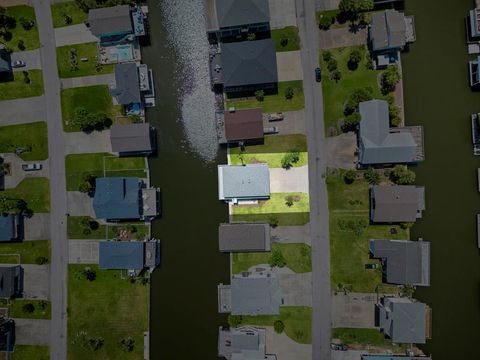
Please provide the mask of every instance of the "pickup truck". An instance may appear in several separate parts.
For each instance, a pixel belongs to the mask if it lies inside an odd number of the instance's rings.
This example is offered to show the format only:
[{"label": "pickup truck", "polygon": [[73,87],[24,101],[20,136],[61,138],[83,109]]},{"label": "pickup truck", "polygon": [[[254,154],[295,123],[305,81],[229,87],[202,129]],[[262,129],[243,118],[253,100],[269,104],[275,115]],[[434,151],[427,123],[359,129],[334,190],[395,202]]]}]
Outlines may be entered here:
[{"label": "pickup truck", "polygon": [[42,164],[38,163],[33,163],[31,164],[24,164],[22,165],[22,169],[25,171],[37,171],[42,169]]}]

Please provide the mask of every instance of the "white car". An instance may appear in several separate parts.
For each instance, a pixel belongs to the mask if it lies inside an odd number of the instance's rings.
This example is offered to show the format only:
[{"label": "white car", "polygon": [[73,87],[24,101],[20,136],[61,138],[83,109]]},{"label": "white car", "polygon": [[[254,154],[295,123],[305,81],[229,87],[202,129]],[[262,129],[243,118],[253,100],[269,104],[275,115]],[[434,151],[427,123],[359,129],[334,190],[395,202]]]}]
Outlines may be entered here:
[{"label": "white car", "polygon": [[25,171],[37,171],[42,169],[42,164],[38,163],[33,163],[31,164],[24,164],[22,165],[22,169]]},{"label": "white car", "polygon": [[26,63],[25,62],[21,60],[17,60],[12,63],[12,67],[16,68],[25,67],[26,65]]}]

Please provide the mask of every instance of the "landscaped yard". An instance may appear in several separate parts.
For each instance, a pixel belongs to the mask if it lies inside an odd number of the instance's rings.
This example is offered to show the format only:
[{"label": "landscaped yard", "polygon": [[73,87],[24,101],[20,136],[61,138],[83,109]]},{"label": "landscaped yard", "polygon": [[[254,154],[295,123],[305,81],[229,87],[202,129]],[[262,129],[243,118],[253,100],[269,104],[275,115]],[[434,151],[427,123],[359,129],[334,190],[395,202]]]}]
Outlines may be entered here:
[{"label": "landscaped yard", "polygon": [[263,315],[259,316],[241,316],[241,324],[259,326],[272,326],[276,320],[281,320],[285,326],[284,333],[298,343],[307,344],[312,344],[311,334],[312,322],[311,324],[312,310],[310,307],[304,307],[284,306],[280,308],[280,314],[276,316]]},{"label": "landscaped yard", "polygon": [[[298,225],[302,225],[309,222],[309,215],[310,207],[308,194],[304,193],[272,193],[269,200],[265,201],[261,201],[256,205],[235,205],[232,207],[233,213],[233,219],[236,221],[259,222],[266,222],[284,226]],[[286,196],[292,196],[294,201],[291,207],[286,204]]]},{"label": "landscaped yard", "polygon": [[39,96],[44,93],[42,70],[28,70],[28,78],[30,79],[30,83],[27,84],[24,80],[24,76],[22,71],[14,71],[14,80],[0,83],[0,100],[10,100],[20,98]]},{"label": "landscaped yard", "polygon": [[[60,27],[78,24],[84,22],[88,17],[88,13],[84,12],[77,4],[75,1],[66,1],[68,2],[56,3],[51,5],[52,16],[53,18],[53,23],[55,28]],[[65,18],[67,16],[71,17],[71,22],[67,24]]]},{"label": "landscaped yard", "polygon": [[[85,269],[85,265],[69,265],[68,286],[68,359],[75,360],[91,359],[116,360],[143,359],[143,333],[148,330],[148,311],[149,285],[143,285],[139,283],[132,283],[127,279],[120,278],[120,271],[102,270],[94,265],[89,265],[96,274],[96,280],[89,281],[79,274]],[[104,344],[94,352],[87,343],[90,338],[103,338]],[[132,352],[127,352],[121,347],[119,342],[130,337],[134,340],[134,346]],[[81,332],[85,332],[85,337],[80,336]]]},{"label": "landscaped yard", "polygon": [[[49,301],[39,300],[10,300],[9,312],[9,316],[15,318],[41,319],[51,319],[51,304]],[[33,312],[30,312],[23,307],[27,304],[33,305]]]},{"label": "landscaped yard", "polygon": [[17,147],[24,147],[32,149],[19,155],[24,161],[40,160],[46,160],[48,157],[48,150],[47,127],[46,122],[38,122],[25,124],[5,126],[0,127],[0,152],[9,153],[14,153]]},{"label": "landscaped yard", "polygon": [[[57,60],[59,71],[59,77],[64,78],[75,77],[111,73],[115,70],[113,65],[102,65],[97,68],[97,44],[93,41],[92,43],[88,43],[73,45],[68,45],[60,47],[57,47]],[[77,69],[72,69],[70,58],[72,49],[76,49],[78,62]],[[87,61],[81,61],[82,58],[87,58]]]},{"label": "landscaped yard", "polygon": [[26,201],[29,209],[33,210],[33,212],[41,213],[50,211],[50,202],[49,179],[39,177],[37,178],[32,177],[23,179],[15,189],[8,189],[1,192],[1,196],[11,199],[17,200],[22,199]]},{"label": "landscaped yard", "polygon": [[[263,112],[270,112],[293,111],[303,109],[304,105],[303,82],[301,80],[297,81],[278,82],[278,95],[266,95],[263,101],[259,101],[254,97],[244,100],[227,100],[227,107],[234,107],[239,109],[246,108],[262,108]],[[293,98],[289,100],[284,96],[288,88],[292,88],[294,92]]]},{"label": "landscaped yard", "polygon": [[306,165],[308,160],[307,155],[307,143],[305,135],[295,134],[293,135],[278,135],[266,136],[263,145],[246,145],[245,151],[242,151],[240,147],[237,147],[229,149],[231,165],[235,165],[255,163],[267,163],[271,167],[278,168],[282,167],[282,160],[287,153],[294,150],[299,152],[300,158],[298,162],[291,165],[297,167]]},{"label": "landscaped yard", "polygon": [[300,49],[300,39],[298,35],[298,28],[294,26],[289,26],[284,28],[271,30],[271,37],[275,42],[277,52],[286,51],[294,51]]},{"label": "landscaped yard", "polygon": [[[16,344],[14,352],[9,353],[9,360],[49,360],[50,358],[49,347],[47,346],[23,345]],[[4,359],[1,356],[0,359]]]},{"label": "landscaped yard", "polygon": [[[89,217],[77,216],[69,216],[67,224],[67,233],[69,239],[105,239],[107,235],[107,225],[99,225],[98,229],[93,230],[93,229],[85,223],[88,221],[92,221],[96,220]],[[130,223],[132,224],[112,225],[108,225],[108,240],[118,236],[118,231],[120,228],[124,229],[128,229],[133,239],[142,240],[148,232],[148,226],[143,223]],[[90,230],[85,230],[86,227]]]},{"label": "landscaped yard", "polygon": [[[65,160],[66,166],[66,173],[67,191],[78,191],[80,186],[88,175],[100,177],[107,176],[124,176],[146,178],[145,163],[145,159],[142,157],[120,158],[107,153],[92,153],[90,154],[73,154],[66,156]],[[106,171],[104,173],[104,163]]]},{"label": "landscaped yard", "polygon": [[408,348],[408,344],[400,345],[396,345],[391,342],[391,340],[385,339],[384,335],[379,330],[375,329],[351,328],[332,328],[332,339],[339,339],[342,343],[347,345],[354,349],[366,349],[367,347],[377,347],[383,349],[383,350],[388,349],[396,353],[400,353],[405,354],[405,350]]},{"label": "landscaped yard", "polygon": [[76,108],[81,107],[85,108],[90,113],[96,113],[100,112],[104,113],[113,120],[113,118],[121,113],[121,107],[113,104],[113,99],[109,91],[108,86],[104,85],[97,85],[93,86],[64,89],[61,92],[61,96],[62,114],[64,130],[68,132],[77,131],[81,131],[79,127],[74,125],[72,122]]},{"label": "landscaped yard", "polygon": [[253,266],[263,264],[268,264],[273,251],[277,251],[281,252],[285,260],[286,264],[285,266],[297,273],[302,273],[311,272],[311,249],[309,245],[298,243],[274,243],[272,246],[272,252],[259,252],[237,253],[232,253],[232,273],[237,274],[246,271]]},{"label": "landscaped yard", "polygon": [[26,264],[38,264],[50,259],[50,241],[46,240],[37,240],[33,241],[26,241],[15,243],[4,243],[0,245],[0,263],[11,263],[11,260],[15,260],[15,263],[19,262]]},{"label": "landscaped yard", "polygon": [[[18,6],[14,6],[6,7],[6,15],[16,19],[16,24],[15,28],[7,30],[12,34],[11,39],[5,38],[5,35],[1,40],[14,51],[21,51],[18,44],[21,39],[24,42],[25,50],[32,50],[40,47],[38,29],[35,23],[33,25],[28,31],[21,25],[20,19],[23,18],[27,21],[36,21],[35,12],[33,7],[24,5],[20,5]],[[2,93],[1,89],[0,93]]]}]

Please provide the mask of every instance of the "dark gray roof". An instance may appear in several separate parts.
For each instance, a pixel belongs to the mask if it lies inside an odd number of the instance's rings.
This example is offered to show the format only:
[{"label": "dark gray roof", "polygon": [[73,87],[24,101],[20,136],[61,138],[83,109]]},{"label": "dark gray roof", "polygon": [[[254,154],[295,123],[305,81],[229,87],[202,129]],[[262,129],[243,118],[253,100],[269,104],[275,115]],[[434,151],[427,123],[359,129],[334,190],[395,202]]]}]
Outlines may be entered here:
[{"label": "dark gray roof", "polygon": [[15,324],[14,320],[3,316],[0,319],[0,352],[11,352],[14,350],[15,340]]},{"label": "dark gray roof", "polygon": [[372,13],[372,18],[370,32],[370,40],[374,51],[393,49],[397,49],[403,47],[406,43],[406,27],[404,14],[392,9],[388,9],[383,12]]},{"label": "dark gray roof", "polygon": [[0,44],[0,72],[11,72],[12,70],[11,63],[10,59],[11,59],[10,55],[6,50],[4,45]]},{"label": "dark gray roof", "polygon": [[254,24],[269,22],[270,18],[268,0],[216,0],[216,8],[218,23],[220,28]]},{"label": "dark gray roof", "polygon": [[115,75],[116,87],[110,89],[111,95],[115,97],[119,104],[126,105],[133,103],[141,103],[142,99],[141,98],[138,71],[136,63],[123,63],[115,65]]},{"label": "dark gray roof", "polygon": [[16,237],[15,232],[16,221],[15,220],[15,215],[11,214],[4,216],[0,214],[0,241],[10,241],[14,239]]},{"label": "dark gray roof", "polygon": [[271,39],[266,39],[262,40],[227,43],[221,45],[223,74],[225,87],[230,87],[261,84],[274,83],[278,82],[275,42]]},{"label": "dark gray roof", "polygon": [[20,296],[23,291],[23,270],[21,266],[17,265],[18,266],[0,266],[0,298],[6,298],[8,299],[13,297]]},{"label": "dark gray roof", "polygon": [[93,207],[97,218],[102,219],[120,220],[121,219],[140,219],[140,195],[139,191],[140,187],[140,182],[138,178],[130,177],[105,177],[96,179],[96,188],[93,203]]},{"label": "dark gray roof", "polygon": [[111,128],[110,140],[111,138],[112,151],[120,153],[129,152],[148,152],[153,150],[150,133],[151,129],[149,123],[134,123],[136,124],[114,125]]},{"label": "dark gray roof", "polygon": [[88,23],[93,34],[97,36],[108,35],[113,35],[121,33],[133,32],[133,28],[129,5],[120,5],[118,6],[94,9],[89,10]]},{"label": "dark gray roof", "polygon": [[221,252],[238,252],[261,251],[266,251],[270,250],[270,224],[254,223],[234,223],[230,224],[219,224],[219,248]]},{"label": "dark gray roof", "polygon": [[144,267],[144,242],[140,241],[99,241],[99,266],[103,269],[114,269],[137,270],[142,270]]},{"label": "dark gray roof", "polygon": [[269,169],[267,164],[250,164],[245,166],[237,165],[218,165],[218,175],[219,197],[220,200],[245,199],[267,199],[270,195],[270,178]]},{"label": "dark gray roof", "polygon": [[370,250],[373,257],[383,259],[384,263],[384,271],[386,274],[386,279],[388,283],[397,284],[423,286],[430,286],[430,243],[425,241],[389,240],[370,240]]},{"label": "dark gray roof", "polygon": [[419,197],[424,194],[423,188],[414,186],[373,186],[371,190],[372,202],[371,218],[373,222],[385,222],[389,223],[394,222],[415,222],[420,215],[419,212],[421,211],[420,204],[424,203],[424,200]]},{"label": "dark gray roof", "polygon": [[279,315],[280,307],[282,303],[282,292],[277,278],[273,276],[255,277],[233,277],[231,284],[231,315]]},{"label": "dark gray roof", "polygon": [[249,326],[243,326],[241,327],[228,329],[220,327],[219,331],[218,348],[218,355],[227,359],[236,360],[273,360],[277,358],[272,355],[265,355],[266,341],[266,329]]}]

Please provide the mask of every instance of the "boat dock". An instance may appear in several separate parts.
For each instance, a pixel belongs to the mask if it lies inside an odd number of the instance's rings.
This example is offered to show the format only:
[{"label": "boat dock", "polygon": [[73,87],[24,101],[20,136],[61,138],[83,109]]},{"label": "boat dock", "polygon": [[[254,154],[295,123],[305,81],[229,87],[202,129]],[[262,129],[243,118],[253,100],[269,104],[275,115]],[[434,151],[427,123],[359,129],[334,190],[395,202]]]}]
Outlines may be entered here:
[{"label": "boat dock", "polygon": [[480,118],[478,113],[476,113],[471,115],[472,140],[473,146],[473,151],[474,155],[480,155]]},{"label": "boat dock", "polygon": [[480,214],[478,214],[476,215],[477,223],[477,246],[480,250]]}]

